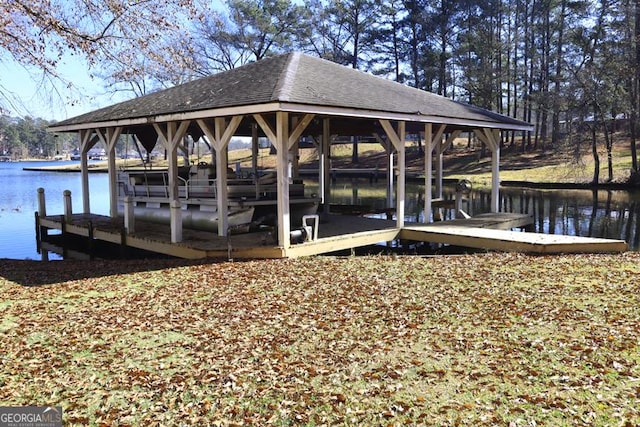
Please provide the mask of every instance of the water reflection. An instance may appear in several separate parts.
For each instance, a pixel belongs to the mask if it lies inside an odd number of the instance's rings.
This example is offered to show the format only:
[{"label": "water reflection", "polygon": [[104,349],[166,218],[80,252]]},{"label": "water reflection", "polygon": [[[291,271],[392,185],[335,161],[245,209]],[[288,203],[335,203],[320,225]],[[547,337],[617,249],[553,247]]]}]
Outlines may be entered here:
[{"label": "water reflection", "polygon": [[[541,233],[620,239],[627,241],[631,250],[640,250],[640,191],[584,190],[542,190],[518,188],[502,188],[500,194],[500,211],[533,215],[534,223],[530,230]],[[368,179],[343,179],[332,184],[331,193],[331,203],[340,204],[358,204],[381,210],[387,206],[385,186],[384,182],[370,183]],[[416,183],[407,183],[406,190],[405,220],[424,222],[424,186]],[[489,190],[473,190],[470,195],[468,205],[465,210],[471,215],[489,212],[491,204],[491,195]],[[455,186],[444,186],[444,198],[455,199]],[[444,219],[452,219],[454,214],[451,210],[444,212]]]},{"label": "water reflection", "polygon": [[[640,192],[610,191],[570,191],[562,190],[546,191],[515,188],[505,188],[501,191],[500,206],[501,211],[532,214],[534,218],[533,231],[551,234],[562,234],[622,239],[628,242],[632,250],[640,250]],[[66,188],[72,191],[74,213],[82,210],[81,183],[80,174],[68,173],[23,171],[24,166],[46,166],[46,163],[0,163],[0,176],[2,180],[0,187],[0,258],[27,259],[40,259],[35,243],[34,213],[37,209],[36,188],[45,187],[48,213],[59,214],[63,213],[62,193]],[[343,179],[331,184],[332,203],[366,205],[382,211],[387,205],[384,179],[374,183],[366,179]],[[106,174],[90,174],[91,208],[92,213],[109,214],[108,180]],[[423,221],[424,186],[416,183],[406,183],[406,221]],[[471,194],[469,213],[476,214],[490,211],[490,191],[473,190]],[[445,187],[445,197],[454,198],[454,187]],[[318,192],[317,184],[307,183],[309,194]],[[446,212],[448,218],[452,217],[452,212]],[[55,162],[50,165],[59,165],[63,163]]]}]

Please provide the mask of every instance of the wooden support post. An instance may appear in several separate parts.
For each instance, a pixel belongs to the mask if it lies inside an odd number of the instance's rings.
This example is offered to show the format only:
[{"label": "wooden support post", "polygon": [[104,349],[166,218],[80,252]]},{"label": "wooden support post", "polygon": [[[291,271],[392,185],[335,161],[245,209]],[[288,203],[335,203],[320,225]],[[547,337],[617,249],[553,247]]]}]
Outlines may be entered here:
[{"label": "wooden support post", "polygon": [[170,211],[171,233],[171,243],[178,243],[182,241],[182,216],[181,205],[179,200],[172,200],[170,203]]},{"label": "wooden support post", "polygon": [[425,126],[424,136],[425,158],[425,183],[424,206],[424,222],[427,223],[431,222],[432,210],[432,199],[433,163],[433,145],[432,124],[428,122]]},{"label": "wooden support post", "polygon": [[331,178],[330,174],[331,168],[331,145],[330,122],[330,118],[323,118],[323,129],[321,147],[322,154],[320,160],[321,167],[320,174],[320,193],[322,200],[323,209],[322,210],[323,214],[330,214],[330,198]]},{"label": "wooden support post", "polygon": [[132,198],[129,196],[125,196],[124,201],[124,226],[127,234],[131,234],[135,233],[135,221],[134,204]]},{"label": "wooden support post", "polygon": [[216,194],[218,217],[218,236],[227,236],[228,232],[228,198],[227,179],[228,157],[228,144],[236,131],[244,116],[233,116],[228,124],[223,116],[215,118],[212,127],[210,123],[204,120],[197,120],[198,125],[210,141],[215,154],[216,174]]},{"label": "wooden support post", "polygon": [[90,219],[90,221],[88,221],[88,230],[87,245],[87,249],[89,256],[90,260],[94,260],[94,230],[93,223]]},{"label": "wooden support post", "polygon": [[388,138],[392,143],[398,154],[398,181],[396,187],[396,225],[398,229],[404,227],[405,195],[406,169],[405,160],[405,128],[406,126],[404,121],[398,121],[397,132],[393,128],[391,124],[388,120],[379,120]]},{"label": "wooden support post", "polygon": [[289,187],[291,177],[289,174],[290,150],[312,120],[314,116],[313,114],[308,114],[303,117],[290,132],[289,129],[289,113],[278,111],[276,114],[276,130],[274,131],[264,117],[258,114],[252,115],[265,134],[271,141],[277,152],[276,163],[278,194],[277,192],[278,221],[277,229],[279,246],[283,248],[285,255],[290,245],[290,231],[291,227],[290,222]]},{"label": "wooden support post", "polygon": [[45,189],[41,187],[37,189],[38,199],[38,213],[40,217],[46,217],[47,213],[46,212],[45,193]]},{"label": "wooden support post", "polygon": [[96,144],[98,139],[95,135],[92,139],[93,130],[82,130],[79,132],[80,144],[80,164],[82,188],[83,206],[83,213],[90,214],[90,194],[88,172],[88,151]]},{"label": "wooden support post", "polygon": [[228,198],[227,185],[228,153],[227,146],[222,139],[224,131],[226,127],[226,123],[224,118],[221,117],[214,120],[215,126],[214,132],[215,136],[214,141],[214,145],[216,153],[216,185],[218,220],[218,236],[227,236],[228,222]]},{"label": "wooden support post", "polygon": [[397,227],[400,228],[404,227],[405,215],[406,184],[406,156],[405,133],[405,122],[401,120],[398,124],[398,132],[399,146],[397,147],[398,157],[398,170],[399,170],[396,194],[396,215]]},{"label": "wooden support post", "polygon": [[490,150],[492,154],[492,181],[491,204],[491,212],[495,213],[499,212],[499,196],[500,178],[499,174],[500,152],[500,131],[497,129],[477,129],[475,132],[478,137]]},{"label": "wooden support post", "polygon": [[47,228],[40,225],[40,218],[46,218],[46,212],[45,189],[41,187],[37,189],[38,197],[38,210],[36,213],[35,217],[37,248],[38,253],[42,252],[41,251],[41,244],[43,240],[48,236],[48,232]]},{"label": "wooden support post", "polygon": [[107,149],[108,157],[109,198],[110,200],[110,215],[113,219],[118,216],[117,207],[117,181],[116,158],[115,146],[122,131],[122,127],[109,127],[105,129],[96,129],[96,133]]},{"label": "wooden support post", "polygon": [[258,181],[258,162],[259,146],[258,131],[258,127],[255,123],[251,125],[252,135],[252,171],[256,184]]},{"label": "wooden support post", "polygon": [[387,144],[385,148],[386,149],[386,153],[387,183],[386,193],[387,197],[387,208],[391,208],[393,207],[395,179],[394,162],[394,152],[392,144]]},{"label": "wooden support post", "polygon": [[67,237],[66,224],[65,217],[64,214],[61,218],[61,243],[63,255],[63,259],[67,259]]},{"label": "wooden support post", "polygon": [[40,253],[41,249],[41,244],[42,240],[41,229],[38,212],[37,211],[34,213],[35,221],[35,226],[36,244],[36,248],[38,253]]},{"label": "wooden support post", "polygon": [[[442,140],[446,125],[439,124],[434,134],[432,124],[426,124],[425,127],[425,191],[425,222],[429,222],[433,214],[433,219],[442,218],[441,209],[434,213],[432,208],[433,198],[433,188],[432,180],[435,181],[435,198],[443,198],[443,154],[455,139],[459,135],[460,131],[455,131],[448,137],[446,141]],[[435,151],[436,165],[435,178],[433,175],[433,155]]]},{"label": "wooden support post", "polygon": [[120,258],[122,259],[126,259],[128,255],[128,250],[127,235],[126,230],[123,226],[120,232]]},{"label": "wooden support post", "polygon": [[279,111],[276,114],[276,139],[275,144],[277,151],[276,165],[278,190],[277,195],[278,223],[278,244],[284,249],[285,253],[290,246],[290,219],[289,188],[290,180],[288,164],[289,158],[288,142],[289,140],[289,113]]},{"label": "wooden support post", "polygon": [[64,190],[63,193],[64,218],[64,223],[71,223],[72,219],[72,208],[71,191],[69,190]]},{"label": "wooden support post", "polygon": [[[170,205],[172,208],[174,200],[179,206],[179,193],[178,189],[179,181],[177,159],[177,149],[185,135],[190,122],[188,121],[182,121],[178,126],[176,122],[170,122],[164,127],[157,123],[153,125],[157,133],[162,144],[168,152],[169,192],[168,196]],[[172,243],[176,243],[182,241],[182,222],[180,216],[180,221],[173,221],[173,213],[171,215],[171,235]],[[169,210],[173,212],[173,209]]]}]

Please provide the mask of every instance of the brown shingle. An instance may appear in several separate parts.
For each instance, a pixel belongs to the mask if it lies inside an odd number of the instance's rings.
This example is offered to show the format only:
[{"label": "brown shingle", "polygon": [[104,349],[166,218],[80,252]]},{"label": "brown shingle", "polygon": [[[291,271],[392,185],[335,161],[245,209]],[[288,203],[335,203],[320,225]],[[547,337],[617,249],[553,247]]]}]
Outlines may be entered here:
[{"label": "brown shingle", "polygon": [[177,113],[183,113],[239,106],[258,105],[276,101],[307,105],[439,117],[444,119],[478,121],[486,123],[505,124],[528,127],[526,123],[482,109],[464,104],[424,91],[413,88],[324,60],[299,53],[288,53],[263,60],[120,103],[57,123],[53,128],[69,125],[77,125],[127,119],[144,118]]}]

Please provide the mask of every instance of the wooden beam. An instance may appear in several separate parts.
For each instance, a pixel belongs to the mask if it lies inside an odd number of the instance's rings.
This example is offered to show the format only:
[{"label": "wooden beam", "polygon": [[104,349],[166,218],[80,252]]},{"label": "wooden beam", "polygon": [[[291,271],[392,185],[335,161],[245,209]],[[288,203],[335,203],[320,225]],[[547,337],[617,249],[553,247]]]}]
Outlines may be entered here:
[{"label": "wooden beam", "polygon": [[435,150],[436,168],[435,185],[436,183],[436,198],[442,198],[443,184],[443,153],[444,151],[442,139],[444,132],[446,128],[446,125],[442,124],[437,127],[435,134],[434,135],[432,129],[432,137],[430,142],[431,150]]},{"label": "wooden beam", "polygon": [[404,224],[405,198],[406,167],[405,160],[405,132],[406,126],[404,121],[398,122],[398,131],[396,132],[390,122],[386,120],[379,120],[388,138],[392,143],[396,150],[398,155],[398,178],[396,186],[396,223],[398,228],[402,228]]},{"label": "wooden beam", "polygon": [[305,114],[302,118],[291,131],[288,141],[288,145],[287,149],[291,149],[301,136],[304,131],[315,117],[315,114]]},{"label": "wooden beam", "polygon": [[118,216],[117,207],[117,182],[116,159],[115,147],[120,135],[122,131],[122,127],[117,127],[113,128],[109,127],[110,128],[99,128],[94,131],[105,146],[108,154],[108,171],[110,203],[110,215],[113,219]]},{"label": "wooden beam", "polygon": [[485,143],[492,153],[492,181],[491,204],[491,212],[499,212],[499,196],[500,178],[499,174],[500,152],[500,131],[496,129],[489,129],[485,128],[483,129],[478,129],[474,131],[480,140]]},{"label": "wooden beam", "polygon": [[260,127],[270,141],[275,145],[276,139],[277,141],[276,133],[262,115],[258,114],[252,114],[256,122]]},{"label": "wooden beam", "polygon": [[276,165],[278,190],[277,195],[278,227],[278,240],[279,246],[283,248],[285,255],[290,246],[290,227],[289,183],[288,168],[289,152],[287,148],[289,139],[289,114],[285,112],[276,112],[276,135],[275,144],[277,151]]},{"label": "wooden beam", "polygon": [[[399,151],[401,146],[404,141],[401,142],[399,137],[393,128],[389,120],[381,120],[379,121],[383,128],[387,136],[393,145],[396,150]],[[403,123],[402,121],[398,123]]]},{"label": "wooden beam", "polygon": [[442,145],[441,153],[442,151],[442,153],[448,149],[453,143],[455,140],[462,132],[461,130],[456,130],[449,134],[449,135]]},{"label": "wooden beam", "polygon": [[406,190],[406,150],[405,143],[406,131],[405,133],[406,126],[405,121],[398,122],[398,138],[400,143],[398,150],[398,179],[396,193],[396,214],[397,218],[396,223],[400,230],[404,225]]},{"label": "wooden beam", "polygon": [[322,203],[323,207],[322,211],[325,215],[330,213],[330,186],[331,150],[330,118],[327,117],[323,119],[323,128],[321,148],[320,167],[320,192],[322,199]]},{"label": "wooden beam", "polygon": [[172,215],[171,224],[171,239],[173,244],[182,241],[182,222],[173,217],[174,213],[179,213],[178,171],[177,160],[177,150],[178,146],[186,134],[190,121],[182,121],[179,125],[175,122],[169,122],[165,124],[154,123],[153,125],[159,137],[160,142],[164,146],[168,153],[169,196],[169,202],[172,207],[170,210]]},{"label": "wooden beam", "polygon": [[83,213],[88,214],[90,213],[90,193],[88,173],[88,159],[87,152],[97,143],[98,139],[95,135],[92,139],[93,131],[92,129],[90,130],[83,130],[79,132],[81,152],[81,162],[80,166],[81,172],[83,207]]},{"label": "wooden beam", "polygon": [[197,120],[198,125],[209,140],[215,153],[216,171],[216,197],[219,222],[218,227],[218,235],[223,236],[227,236],[228,232],[228,192],[227,187],[228,149],[228,144],[235,133],[244,116],[233,116],[227,124],[226,118],[220,117],[215,118],[213,128],[204,120]]},{"label": "wooden beam", "polygon": [[430,222],[432,213],[432,186],[433,164],[433,151],[434,147],[433,140],[433,127],[431,123],[426,123],[424,133],[425,155],[424,163],[425,173],[425,182],[424,205],[423,211],[424,213],[424,222],[426,223]]},{"label": "wooden beam", "polygon": [[287,252],[286,256],[291,258],[314,255],[341,250],[349,249],[376,244],[380,242],[386,242],[396,240],[400,231],[396,228],[382,228],[384,229],[353,233],[326,238],[321,238],[315,241],[309,242],[302,244],[291,246]]},{"label": "wooden beam", "polygon": [[429,143],[430,148],[433,152],[434,149],[439,149],[442,151],[442,137],[447,126],[443,124],[437,126],[435,133],[433,133],[433,124],[428,123],[424,126],[430,126],[432,129],[431,133],[432,137]]}]

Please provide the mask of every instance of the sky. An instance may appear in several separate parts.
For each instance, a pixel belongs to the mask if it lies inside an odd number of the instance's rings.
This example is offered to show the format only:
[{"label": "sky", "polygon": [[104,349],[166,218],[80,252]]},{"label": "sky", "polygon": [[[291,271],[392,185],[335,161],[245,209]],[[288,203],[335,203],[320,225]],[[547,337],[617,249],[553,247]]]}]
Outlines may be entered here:
[{"label": "sky", "polygon": [[67,80],[75,85],[76,89],[70,89],[63,85],[57,83],[54,90],[50,84],[43,83],[42,73],[36,70],[29,71],[17,63],[10,61],[0,61],[0,83],[1,89],[10,99],[0,99],[0,105],[4,114],[15,117],[22,117],[29,116],[42,119],[59,121],[119,102],[125,99],[114,99],[114,95],[103,90],[103,84],[99,79],[91,77],[86,64],[78,58],[68,56],[63,58],[58,68],[58,72]]},{"label": "sky", "polygon": [[[68,55],[63,57],[58,63],[57,72],[65,79],[73,83],[74,88],[70,89],[58,82],[54,91],[50,84],[43,86],[42,73],[36,70],[29,71],[14,61],[11,57],[0,50],[0,113],[15,117],[22,117],[29,116],[42,119],[59,121],[79,115],[129,99],[135,95],[131,93],[123,92],[117,94],[106,92],[104,83],[98,78],[91,76],[88,65],[81,57]],[[212,0],[207,4],[214,9],[223,10],[223,2],[219,0]]]}]

